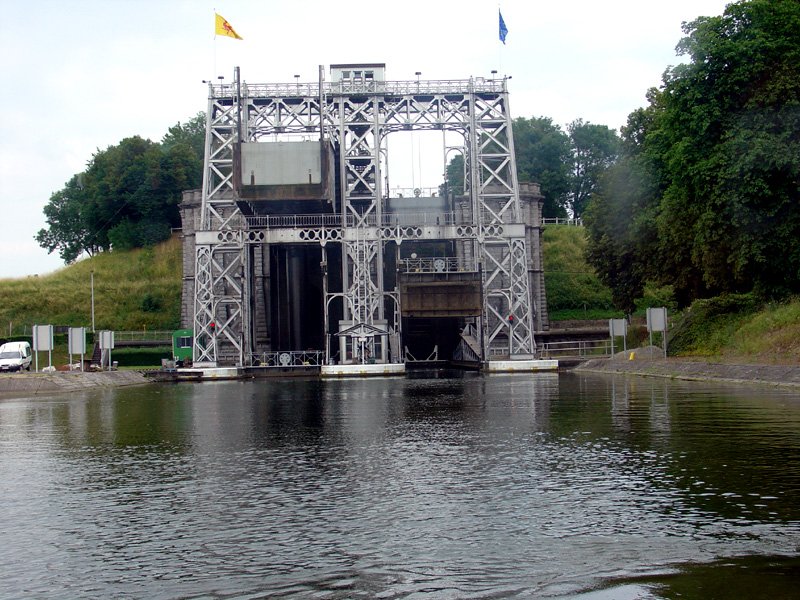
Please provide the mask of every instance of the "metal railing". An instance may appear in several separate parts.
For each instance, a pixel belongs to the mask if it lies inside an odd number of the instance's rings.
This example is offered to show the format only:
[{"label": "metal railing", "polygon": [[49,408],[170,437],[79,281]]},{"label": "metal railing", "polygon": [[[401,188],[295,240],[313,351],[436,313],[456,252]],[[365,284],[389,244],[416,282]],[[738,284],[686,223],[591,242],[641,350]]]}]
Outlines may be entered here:
[{"label": "metal railing", "polygon": [[439,195],[439,187],[419,187],[415,188],[403,187],[398,187],[389,189],[389,197],[396,199],[401,198],[407,198],[412,199],[422,197],[422,198],[443,197]]},{"label": "metal railing", "polygon": [[308,350],[309,351],[275,351],[250,354],[250,362],[253,366],[273,368],[285,368],[300,367],[321,366],[324,362],[324,352]]},{"label": "metal railing", "polygon": [[585,340],[554,342],[546,342],[539,344],[538,349],[540,357],[544,359],[559,358],[597,358],[611,356],[611,339],[607,340]]},{"label": "metal railing", "polygon": [[407,273],[440,273],[463,272],[474,272],[478,270],[475,261],[472,259],[453,257],[425,257],[423,258],[409,258],[400,260],[399,267],[399,271]]},{"label": "metal railing", "polygon": [[[339,228],[343,227],[342,222],[346,223],[346,227],[356,227],[356,219],[355,215],[348,215],[343,219],[342,215],[336,214],[313,214],[309,215],[284,215],[250,216],[246,217],[248,229],[292,228],[311,228],[322,227]],[[386,213],[381,215],[380,223],[376,215],[368,215],[365,220],[366,225],[371,226],[389,227],[398,226],[404,227],[415,226],[442,225],[454,225],[456,218],[455,213],[426,213]]]},{"label": "metal railing", "polygon": [[442,212],[430,213],[423,212],[419,213],[383,213],[381,220],[381,227],[402,226],[409,226],[452,225],[456,224],[456,218],[455,213],[440,213]]},{"label": "metal railing", "polygon": [[554,224],[557,225],[565,225],[581,227],[583,226],[582,219],[580,218],[542,218],[542,225]]},{"label": "metal railing", "polygon": [[[436,94],[482,92],[504,92],[506,83],[505,78],[491,78],[476,77],[464,80],[429,80],[383,81],[372,79],[354,79],[322,83],[322,94],[381,93],[402,95],[409,94]],[[242,96],[251,98],[288,96],[319,97],[320,90],[318,81],[301,83],[296,81],[285,83],[241,83]],[[214,97],[233,97],[237,93],[235,84],[212,85]]]},{"label": "metal railing", "polygon": [[154,330],[143,330],[139,331],[114,331],[114,338],[115,342],[164,341],[171,344],[173,332],[172,331]]},{"label": "metal railing", "polygon": [[[342,227],[342,216],[337,214],[313,214],[311,215],[281,215],[259,216],[247,216],[246,220],[248,228],[253,229],[286,228],[325,227],[339,228]],[[352,218],[348,218],[348,222],[352,220]]]}]

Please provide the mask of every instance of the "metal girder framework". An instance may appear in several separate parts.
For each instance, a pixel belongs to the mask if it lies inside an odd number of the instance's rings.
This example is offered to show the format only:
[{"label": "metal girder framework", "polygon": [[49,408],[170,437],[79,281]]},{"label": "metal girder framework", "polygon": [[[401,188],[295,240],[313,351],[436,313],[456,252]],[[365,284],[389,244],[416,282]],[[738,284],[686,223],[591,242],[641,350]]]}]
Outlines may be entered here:
[{"label": "metal girder framework", "polygon": [[312,90],[308,84],[301,85],[269,86],[250,85],[242,84],[242,99],[241,97],[244,112],[242,122],[242,140],[247,141],[256,141],[265,135],[285,133],[304,133],[319,132],[321,115],[319,96],[314,95],[319,90]]},{"label": "metal girder framework", "polygon": [[[209,86],[209,96],[206,131],[206,144],[200,221],[196,235],[205,243],[196,243],[195,260],[194,329],[193,360],[194,364],[215,366],[220,362],[242,364],[250,349],[250,333],[248,329],[248,286],[246,282],[248,267],[246,247],[241,230],[244,222],[236,204],[233,189],[233,159],[234,145],[238,138],[239,106],[231,93],[215,94],[215,88]],[[218,232],[217,236],[204,236],[204,232]],[[226,86],[226,92],[232,92],[233,86]]]},{"label": "metal girder framework", "polygon": [[[380,96],[372,95],[341,95],[331,99],[325,109],[335,112],[328,121],[336,126],[331,128],[331,134],[340,154],[341,215],[344,223],[353,222],[356,239],[343,242],[342,274],[344,302],[344,322],[352,322],[352,331],[371,331],[379,321],[384,321],[383,246],[382,241],[370,240],[360,234],[372,220],[381,221],[381,176],[380,151],[382,116]],[[375,336],[360,336],[362,349],[358,356],[362,362],[369,356],[376,356]],[[401,358],[396,356],[392,359],[397,362]]]},{"label": "metal girder framework", "polygon": [[[333,291],[326,296],[343,296],[344,318],[354,330],[374,327],[377,322],[385,323],[385,313],[394,292],[384,289],[384,242],[411,239],[458,239],[475,246],[482,266],[484,309],[479,335],[484,360],[501,354],[523,358],[535,354],[532,306],[528,276],[525,229],[522,225],[506,79],[475,79],[451,81],[374,81],[361,87],[337,82],[313,84],[240,84],[236,83],[210,87],[200,232],[224,234],[197,243],[195,266],[195,362],[217,363],[221,358],[243,364],[252,347],[249,319],[248,245],[262,243],[342,244],[342,292]],[[318,215],[341,219],[336,223],[279,224],[272,228],[247,221],[238,210],[233,185],[233,154],[236,141],[255,142],[272,135],[316,134],[333,145],[338,154],[338,215]],[[459,132],[465,139],[466,191],[472,202],[460,221],[420,225],[384,222],[382,211],[382,166],[384,138],[394,131],[441,130]],[[292,228],[292,233],[280,234],[276,230]]]},{"label": "metal girder framework", "polygon": [[[511,123],[507,93],[504,89],[500,94],[473,94],[470,104],[470,121],[469,144],[473,167],[470,172],[473,197],[477,204],[476,215],[479,226],[522,223]],[[504,236],[496,238],[486,237],[481,245],[484,264],[484,321],[483,336],[484,346],[490,354],[506,354],[510,356],[533,356],[535,352],[533,317],[527,267],[526,241],[524,236]]]},{"label": "metal girder framework", "polygon": [[375,263],[380,242],[359,240],[354,242],[345,242],[344,245],[350,265],[350,275],[344,295],[350,300],[349,304],[353,315],[345,315],[358,324],[371,324],[377,317],[381,310],[382,292],[374,280],[371,267]]}]

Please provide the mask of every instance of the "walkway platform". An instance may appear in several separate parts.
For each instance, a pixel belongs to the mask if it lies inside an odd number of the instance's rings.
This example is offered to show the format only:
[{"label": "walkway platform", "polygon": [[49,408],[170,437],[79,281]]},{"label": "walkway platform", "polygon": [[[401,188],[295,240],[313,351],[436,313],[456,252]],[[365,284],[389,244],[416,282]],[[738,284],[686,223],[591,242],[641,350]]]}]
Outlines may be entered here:
[{"label": "walkway platform", "polygon": [[532,360],[497,360],[487,361],[484,365],[483,370],[488,373],[502,373],[525,372],[554,371],[558,371],[558,360],[530,359]]},{"label": "walkway platform", "polygon": [[340,365],[323,365],[321,368],[321,376],[324,378],[367,377],[372,376],[400,376],[406,373],[405,364],[389,363],[381,364],[362,364]]},{"label": "walkway platform", "polygon": [[[388,363],[378,363],[376,364],[326,365],[300,368],[277,369],[224,367],[203,367],[181,368],[168,371],[154,372],[151,376],[163,380],[202,381],[227,380],[250,378],[297,376],[312,377],[318,375],[323,378],[382,377],[407,375],[406,364]],[[494,360],[483,363],[481,370],[486,373],[517,373],[546,371],[553,372],[558,370],[559,360],[532,360]]]},{"label": "walkway platform", "polygon": [[204,381],[213,380],[224,380],[237,379],[241,377],[240,370],[236,367],[196,367],[192,368],[184,368],[176,369],[178,380],[191,380],[195,381],[200,380]]}]

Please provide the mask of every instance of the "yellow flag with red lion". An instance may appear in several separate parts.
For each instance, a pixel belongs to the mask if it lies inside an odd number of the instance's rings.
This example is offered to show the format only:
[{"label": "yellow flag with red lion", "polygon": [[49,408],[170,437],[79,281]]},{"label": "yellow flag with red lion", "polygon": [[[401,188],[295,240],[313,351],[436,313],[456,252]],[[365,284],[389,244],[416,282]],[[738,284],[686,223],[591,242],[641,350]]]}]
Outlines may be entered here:
[{"label": "yellow flag with red lion", "polygon": [[234,38],[235,39],[241,40],[243,39],[233,28],[228,21],[219,14],[215,13],[215,34]]}]

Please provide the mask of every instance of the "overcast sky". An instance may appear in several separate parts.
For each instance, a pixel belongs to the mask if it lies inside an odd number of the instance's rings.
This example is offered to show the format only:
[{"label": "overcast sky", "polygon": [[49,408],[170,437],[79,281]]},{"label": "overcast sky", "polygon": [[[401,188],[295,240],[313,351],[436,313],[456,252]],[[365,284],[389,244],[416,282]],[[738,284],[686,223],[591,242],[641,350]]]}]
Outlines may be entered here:
[{"label": "overcast sky", "polygon": [[[674,49],[682,35],[681,23],[703,15],[721,15],[725,0],[560,0],[556,1],[505,0],[499,4],[509,32],[505,47],[498,39],[498,2],[470,0],[405,0],[401,2],[370,2],[235,0],[1,0],[0,47],[4,92],[0,100],[0,207],[3,223],[0,239],[0,278],[45,274],[63,266],[56,253],[49,255],[32,238],[45,224],[42,207],[74,174],[84,170],[93,153],[136,134],[159,142],[168,128],[206,109],[207,89],[200,81],[222,75],[230,82],[234,66],[239,64],[244,82],[291,82],[298,73],[303,81],[317,81],[318,65],[354,62],[386,62],[388,80],[411,80],[419,70],[423,79],[466,79],[472,76],[489,76],[492,69],[510,76],[510,108],[513,117],[546,116],[562,126],[577,118],[618,129],[634,109],[645,105],[646,90],[659,84],[664,69],[678,62]],[[214,38],[214,9],[229,21],[244,39]]]}]

